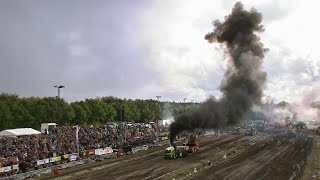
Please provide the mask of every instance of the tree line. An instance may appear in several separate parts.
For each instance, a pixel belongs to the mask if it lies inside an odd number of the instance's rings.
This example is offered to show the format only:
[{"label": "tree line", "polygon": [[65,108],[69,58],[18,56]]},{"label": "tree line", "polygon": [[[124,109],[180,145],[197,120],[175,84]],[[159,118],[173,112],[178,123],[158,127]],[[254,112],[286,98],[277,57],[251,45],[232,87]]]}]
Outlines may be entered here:
[{"label": "tree line", "polygon": [[[51,97],[30,97],[26,98],[11,94],[6,94],[2,93],[0,96],[0,130],[15,128],[30,127],[37,129],[40,129],[40,123],[55,122],[60,126],[69,125],[97,125],[106,124],[110,122],[132,122],[145,123],[158,120],[171,118],[198,107],[200,103],[195,103],[187,102],[183,103],[175,102],[160,102],[156,100],[150,99],[145,100],[139,99],[134,100],[130,99],[123,99],[111,96],[92,99],[87,99],[70,103],[61,98]],[[244,119],[261,120],[266,120],[271,118],[267,116],[268,112],[258,111],[255,112],[251,111],[245,115]],[[261,108],[270,112],[275,108],[283,108],[291,106],[286,102],[281,102],[276,104],[262,104]],[[316,108],[320,107],[317,103]]]},{"label": "tree line", "polygon": [[61,98],[51,97],[30,97],[26,98],[11,94],[4,94],[0,94],[0,130],[15,128],[30,127],[37,129],[40,129],[40,123],[55,122],[60,126],[67,125],[95,125],[106,124],[110,122],[133,122],[144,123],[172,117],[181,114],[190,109],[198,106],[197,103],[160,102],[152,99],[145,100],[139,99],[134,100],[130,99],[123,99],[111,96],[92,99],[87,99],[70,103]]}]

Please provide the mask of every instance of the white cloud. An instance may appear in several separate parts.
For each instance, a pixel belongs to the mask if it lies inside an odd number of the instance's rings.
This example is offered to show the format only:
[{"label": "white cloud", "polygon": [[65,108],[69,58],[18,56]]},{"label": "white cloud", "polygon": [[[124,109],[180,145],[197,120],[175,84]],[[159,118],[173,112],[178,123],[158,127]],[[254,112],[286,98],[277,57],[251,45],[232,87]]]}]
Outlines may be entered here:
[{"label": "white cloud", "polygon": [[[211,11],[201,11],[204,9],[211,9],[200,3],[189,3],[183,4],[182,8],[176,8],[181,7],[179,1],[171,1],[170,6],[167,2],[157,1],[148,12],[144,13],[142,32],[142,39],[144,40],[145,46],[149,48],[151,61],[149,66],[159,73],[159,83],[150,85],[150,91],[155,89],[164,93],[169,92],[173,92],[180,93],[190,99],[202,100],[212,93],[220,83],[218,81],[214,83],[209,80],[214,73],[218,79],[222,79],[222,73],[221,69],[225,66],[225,62],[221,62],[222,57],[222,53],[214,50],[215,46],[211,45],[204,40],[204,35],[212,29],[211,24],[212,20],[211,18],[216,13],[211,13],[211,17],[206,13]],[[205,89],[198,87],[204,84],[212,84],[211,89]],[[192,17],[190,14],[196,14]]]},{"label": "white cloud", "polygon": [[[208,44],[204,39],[204,35],[212,30],[211,22],[216,19],[221,19],[230,12],[233,5],[237,1],[214,1],[210,0],[198,2],[199,1],[180,1],[162,0],[155,2],[142,16],[141,38],[145,47],[149,49],[151,62],[150,60],[149,64],[159,75],[159,83],[154,83],[148,87],[150,93],[155,91],[160,92],[171,92],[180,93],[188,97],[202,99],[212,94],[217,95],[217,89],[222,78],[226,62],[221,51],[217,51],[218,45]],[[266,84],[265,97],[270,96],[276,101],[284,101],[295,102],[301,100],[304,92],[316,85],[319,78],[320,56],[320,51],[316,41],[317,34],[320,30],[316,24],[318,15],[317,6],[316,1],[306,3],[302,1],[285,1],[267,0],[263,1],[245,0],[243,3],[247,9],[254,7],[263,14],[264,18],[265,32],[261,34],[261,38],[266,47],[271,51],[266,55],[263,67],[268,74],[268,79]]]}]

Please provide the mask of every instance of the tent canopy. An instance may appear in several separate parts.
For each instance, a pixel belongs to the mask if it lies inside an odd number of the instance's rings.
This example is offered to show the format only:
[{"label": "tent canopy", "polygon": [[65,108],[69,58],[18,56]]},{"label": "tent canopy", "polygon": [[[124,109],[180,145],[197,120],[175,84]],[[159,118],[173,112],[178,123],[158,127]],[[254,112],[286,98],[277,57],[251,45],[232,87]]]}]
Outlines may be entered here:
[{"label": "tent canopy", "polygon": [[0,136],[15,136],[30,135],[40,134],[42,133],[34,129],[30,128],[18,128],[16,129],[10,129],[4,130],[0,132]]}]

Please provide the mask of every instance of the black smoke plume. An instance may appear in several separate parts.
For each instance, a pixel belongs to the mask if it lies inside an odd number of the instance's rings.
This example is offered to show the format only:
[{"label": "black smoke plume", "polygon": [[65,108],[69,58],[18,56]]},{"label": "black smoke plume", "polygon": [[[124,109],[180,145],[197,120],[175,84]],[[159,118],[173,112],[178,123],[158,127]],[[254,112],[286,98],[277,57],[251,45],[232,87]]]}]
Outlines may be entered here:
[{"label": "black smoke plume", "polygon": [[219,128],[231,125],[237,124],[251,108],[256,103],[260,102],[266,77],[266,73],[261,70],[262,60],[266,51],[263,47],[259,37],[254,33],[263,32],[264,28],[261,24],[263,16],[254,9],[249,11],[244,9],[243,5],[238,1],[234,6],[230,15],[226,16],[223,23],[218,20],[214,21],[214,31],[205,35],[205,39],[210,43],[216,42],[220,43],[229,57],[229,63],[220,87],[223,96],[218,100],[210,98],[206,101],[197,109],[186,113],[175,118],[175,122],[170,125],[170,143],[172,144],[176,136],[183,131],[191,131],[198,128],[205,129]]}]

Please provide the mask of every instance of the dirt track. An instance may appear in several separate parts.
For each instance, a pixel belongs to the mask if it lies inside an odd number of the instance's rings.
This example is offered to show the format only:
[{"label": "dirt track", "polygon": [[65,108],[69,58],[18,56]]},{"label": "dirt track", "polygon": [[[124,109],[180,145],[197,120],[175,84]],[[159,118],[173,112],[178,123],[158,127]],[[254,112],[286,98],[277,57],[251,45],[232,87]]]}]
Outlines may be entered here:
[{"label": "dirt track", "polygon": [[[97,179],[172,179],[173,177],[177,179],[286,179],[300,177],[303,171],[305,160],[310,150],[312,142],[312,138],[300,138],[293,142],[279,141],[266,134],[260,134],[257,136],[243,136],[229,135],[217,138],[213,137],[206,137],[200,140],[200,151],[195,155],[184,158],[180,158],[173,160],[167,160],[163,159],[163,148],[157,148],[146,151],[134,156],[115,161],[107,161],[101,162],[97,165],[92,164],[84,165],[82,169],[78,168],[74,170],[70,169],[65,172],[62,171],[61,176],[50,178],[67,179],[88,179],[92,178]],[[193,167],[197,168],[198,173],[192,173]],[[203,165],[210,160],[213,165]],[[230,153],[231,150],[238,150],[235,154]],[[228,154],[227,158],[222,158],[224,154]]]},{"label": "dirt track", "polygon": [[[84,169],[80,172],[70,172],[63,174],[62,172],[62,176],[58,177],[60,179],[86,179],[94,177],[94,179],[154,179],[164,177],[170,173],[174,172],[178,167],[182,167],[204,159],[208,156],[213,155],[223,150],[232,147],[235,143],[242,142],[246,142],[255,137],[233,136],[225,136],[217,138],[213,137],[206,137],[201,139],[200,143],[201,147],[198,154],[184,158],[181,158],[173,160],[167,160],[163,159],[164,148],[158,148],[149,150],[147,155],[143,157],[138,156],[134,158],[126,159],[127,160],[113,162],[104,164],[97,167],[92,167]],[[49,177],[44,179],[50,179]]]},{"label": "dirt track", "polygon": [[201,159],[205,158],[208,154],[209,150],[212,150],[214,146],[219,147],[225,146],[227,144],[234,142],[242,137],[238,136],[230,137],[225,138],[212,140],[213,139],[206,139],[202,141],[203,149],[205,150],[200,150],[197,156],[190,156],[185,158],[181,158],[173,160],[167,160],[163,159],[163,150],[162,150],[155,154],[141,159],[137,160],[130,161],[124,164],[120,164],[112,166],[107,169],[103,169],[99,171],[95,171],[85,176],[74,178],[71,179],[86,179],[91,176],[96,178],[94,179],[154,179],[162,176],[177,169],[175,167],[181,167],[188,163],[192,163]]},{"label": "dirt track", "polygon": [[215,167],[209,169],[197,176],[190,178],[193,179],[260,179],[258,180],[265,179],[297,179],[301,177],[305,163],[305,161],[310,151],[312,143],[312,138],[302,138],[292,142],[262,142],[258,144],[239,156],[232,159]]}]

